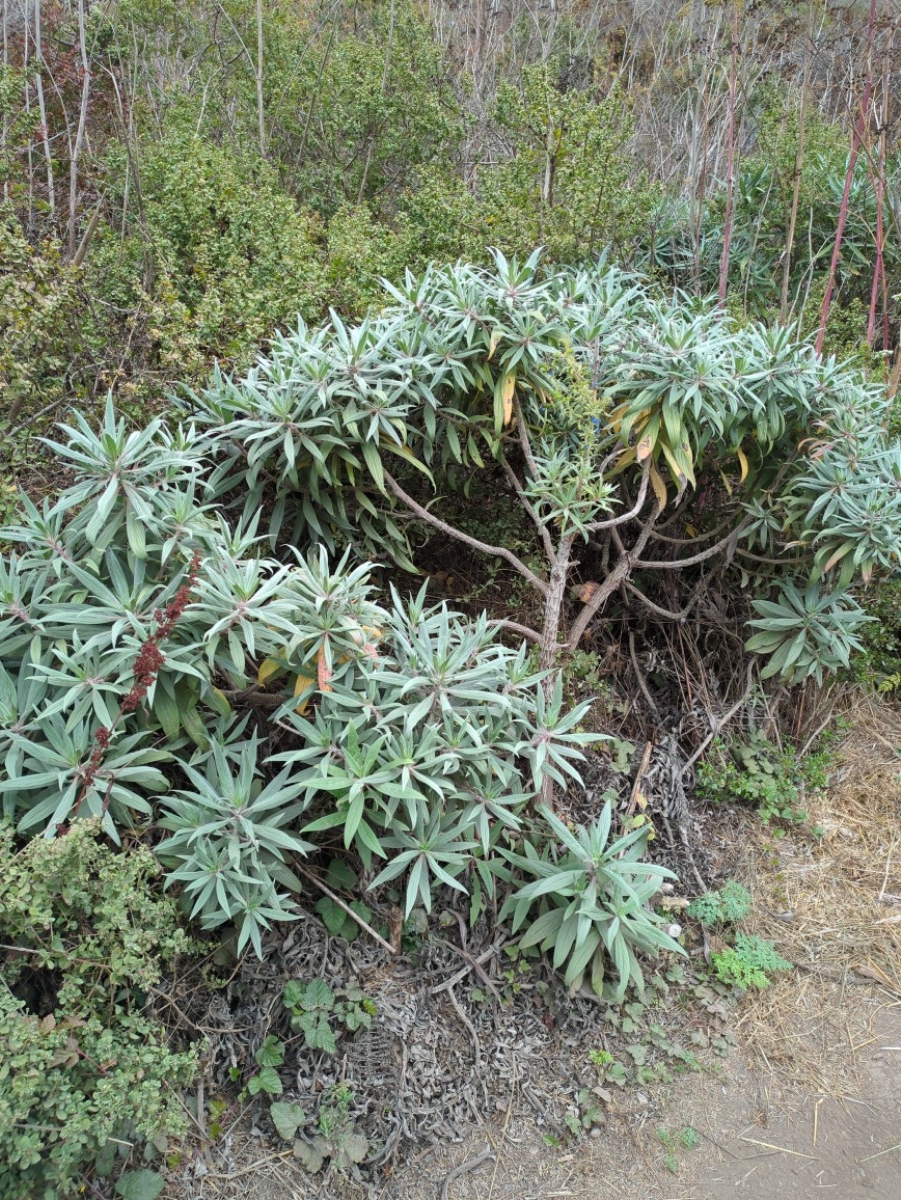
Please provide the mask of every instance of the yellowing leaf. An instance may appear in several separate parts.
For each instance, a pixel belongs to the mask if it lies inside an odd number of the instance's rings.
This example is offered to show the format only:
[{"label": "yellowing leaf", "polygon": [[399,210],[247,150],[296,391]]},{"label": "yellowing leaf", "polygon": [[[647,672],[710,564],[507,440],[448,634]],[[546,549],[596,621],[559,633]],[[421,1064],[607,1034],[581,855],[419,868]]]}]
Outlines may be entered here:
[{"label": "yellowing leaf", "polygon": [[[313,677],[300,674],[295,678],[294,695],[297,696],[315,685],[316,681]],[[309,705],[311,697],[308,697],[297,705],[297,711],[302,715]]]},{"label": "yellowing leaf", "polygon": [[666,485],[656,466],[652,464],[650,468],[650,481],[661,511],[666,507],[668,497]]},{"label": "yellowing leaf", "polygon": [[746,456],[741,448],[738,448],[736,452],[741,468],[740,482],[744,484],[749,472],[749,464]]},{"label": "yellowing leaf", "polygon": [[852,544],[845,544],[832,554],[829,559],[825,564],[823,568],[823,573],[826,574],[843,558],[853,549]]},{"label": "yellowing leaf", "polygon": [[629,447],[623,451],[613,467],[607,473],[607,478],[614,478],[634,462],[636,457],[636,451],[635,447]]},{"label": "yellowing leaf", "polygon": [[731,497],[733,493],[733,490],[730,482],[726,474],[720,469],[720,475],[725,488],[729,496]]},{"label": "yellowing leaf", "polygon": [[665,440],[662,444],[662,449],[679,488],[678,495],[680,499],[685,489],[686,482],[690,482],[694,487],[695,481],[689,462],[687,472]]},{"label": "yellowing leaf", "polygon": [[[611,431],[618,434],[622,433],[622,427],[629,410],[629,404],[626,402],[615,407],[609,415],[608,424]],[[641,429],[647,422],[650,417],[651,409],[646,408],[635,414],[633,420],[629,422],[630,428]]]},{"label": "yellowing leaf", "polygon": [[273,659],[267,658],[260,665],[257,676],[257,682],[258,686],[264,685],[268,679],[272,678],[283,672],[285,668],[277,661]]},{"label": "yellowing leaf", "polygon": [[653,448],[653,438],[649,435],[645,435],[638,443],[636,449],[636,457],[638,462],[642,462],[651,455]]},{"label": "yellowing leaf", "polygon": [[516,375],[512,373],[506,376],[502,392],[503,404],[503,422],[504,426],[509,425],[513,417],[513,398],[516,381]]},{"label": "yellowing leaf", "polygon": [[330,692],[333,690],[329,682],[333,674],[332,668],[327,663],[324,649],[321,648],[317,655],[317,679],[320,690],[324,692]]}]

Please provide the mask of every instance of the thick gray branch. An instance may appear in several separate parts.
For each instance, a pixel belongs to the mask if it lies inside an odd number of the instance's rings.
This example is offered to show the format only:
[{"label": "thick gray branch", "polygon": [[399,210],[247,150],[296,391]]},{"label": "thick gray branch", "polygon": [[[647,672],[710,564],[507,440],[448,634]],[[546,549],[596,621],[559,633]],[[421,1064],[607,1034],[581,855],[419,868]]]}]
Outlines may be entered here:
[{"label": "thick gray branch", "polygon": [[441,520],[409,496],[388,471],[383,470],[384,479],[395,496],[408,508],[410,512],[447,535],[487,555],[503,558],[534,587],[544,596],[548,595],[549,589],[548,584],[537,576],[511,551],[504,547],[492,546],[471,536]]},{"label": "thick gray branch", "polygon": [[641,484],[635,504],[629,511],[609,520],[594,522],[586,527],[592,532],[597,532],[624,524],[636,517],[643,506],[647,495],[650,475],[650,461],[649,459],[644,468]]},{"label": "thick gray branch", "polygon": [[633,568],[640,569],[677,570],[687,566],[695,565],[723,551],[730,543],[736,540],[749,521],[744,521],[724,538],[705,550],[687,558],[672,560],[649,561],[636,559],[633,560]]},{"label": "thick gray branch", "polygon": [[526,639],[540,645],[542,641],[542,635],[535,630],[515,622],[503,619],[489,621],[489,625],[506,629],[519,634]]},{"label": "thick gray branch", "polygon": [[693,595],[686,606],[678,612],[670,610],[658,605],[652,601],[630,582],[624,580],[623,585],[630,594],[634,596],[653,613],[665,619],[678,622],[685,621],[696,601],[696,596]]},{"label": "thick gray branch", "polygon": [[659,514],[658,506],[642,530],[631,551],[624,552],[604,582],[585,605],[571,627],[568,639],[569,650],[575,649],[590,622],[609,597],[630,575],[635,564],[634,556],[642,552],[650,536],[654,521]]}]

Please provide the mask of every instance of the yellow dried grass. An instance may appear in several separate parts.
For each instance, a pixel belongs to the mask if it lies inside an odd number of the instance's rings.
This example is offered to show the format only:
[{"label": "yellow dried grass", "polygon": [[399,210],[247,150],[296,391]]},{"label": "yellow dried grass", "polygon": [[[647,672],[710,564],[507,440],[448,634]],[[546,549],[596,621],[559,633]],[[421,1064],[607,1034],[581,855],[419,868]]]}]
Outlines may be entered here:
[{"label": "yellow dried grass", "polygon": [[799,969],[746,1000],[736,1028],[745,1046],[785,1080],[828,1095],[840,1095],[853,1076],[857,1052],[870,1041],[872,1015],[883,1004],[901,1002],[901,712],[894,706],[858,696],[846,714],[850,728],[840,747],[837,764],[827,790],[806,802],[811,824],[824,831],[819,839],[795,835],[778,840],[750,814],[738,814],[734,836],[743,849],[735,874],[752,890],[755,905],[749,931],[770,939]]}]

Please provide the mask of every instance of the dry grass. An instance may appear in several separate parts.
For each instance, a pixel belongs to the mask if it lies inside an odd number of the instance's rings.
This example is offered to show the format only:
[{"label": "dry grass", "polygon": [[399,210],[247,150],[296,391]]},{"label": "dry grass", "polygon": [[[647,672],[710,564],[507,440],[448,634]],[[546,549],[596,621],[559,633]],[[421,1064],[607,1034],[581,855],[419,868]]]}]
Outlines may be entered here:
[{"label": "dry grass", "polygon": [[743,848],[734,874],[752,890],[755,903],[752,931],[768,938],[800,969],[745,1002],[735,1030],[742,1045],[788,1082],[835,1096],[853,1079],[857,1052],[872,1039],[871,1022],[879,1005],[901,1000],[901,711],[858,697],[847,715],[851,727],[839,750],[839,760],[830,788],[807,803],[811,824],[824,830],[820,839],[775,838],[750,814],[738,818],[734,838]]}]

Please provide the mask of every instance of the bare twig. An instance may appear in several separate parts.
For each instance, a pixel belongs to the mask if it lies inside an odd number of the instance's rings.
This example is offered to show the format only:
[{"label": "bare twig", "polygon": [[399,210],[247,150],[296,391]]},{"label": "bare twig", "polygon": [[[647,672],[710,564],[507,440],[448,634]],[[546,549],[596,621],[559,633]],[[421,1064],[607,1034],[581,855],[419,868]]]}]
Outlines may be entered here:
[{"label": "bare twig", "polygon": [[261,158],[266,158],[266,134],[263,85],[264,51],[263,0],[256,0],[257,55],[255,73],[259,145]]},{"label": "bare twig", "polygon": [[443,983],[429,989],[429,994],[434,996],[453,987],[470,973],[476,965],[481,965],[496,954],[503,945],[503,939],[496,942],[486,950],[474,958],[465,955],[469,964]]},{"label": "bare twig", "polygon": [[633,568],[636,564],[636,556],[642,553],[650,537],[653,525],[660,511],[658,505],[640,533],[631,551],[625,551],[615,529],[611,531],[620,548],[620,558],[605,580],[584,606],[571,627],[567,639],[568,648],[572,650],[576,648],[587,627],[609,597],[618,587],[630,577]]},{"label": "bare twig", "polygon": [[659,709],[649,690],[645,676],[638,661],[634,640],[634,635],[631,630],[628,635],[629,652],[635,677],[641,691],[652,713],[659,718]]},{"label": "bare twig", "polygon": [[91,80],[91,69],[87,50],[84,0],[78,0],[77,8],[78,26],[78,40],[83,75],[79,119],[74,142],[70,156],[68,249],[70,259],[74,257],[76,249],[76,232],[78,193],[78,172],[81,152],[86,132]]},{"label": "bare twig", "polygon": [[697,599],[697,592],[693,593],[687,605],[681,610],[677,612],[666,609],[653,602],[632,583],[624,580],[623,585],[628,592],[633,595],[646,607],[656,615],[668,620],[683,623],[688,616]]},{"label": "bare twig", "polygon": [[474,1170],[486,1162],[494,1160],[495,1156],[492,1151],[486,1149],[482,1154],[467,1160],[449,1173],[442,1184],[440,1196],[442,1200],[448,1200],[450,1184],[464,1174]]},{"label": "bare twig", "polygon": [[410,511],[422,520],[450,536],[490,556],[501,557],[507,562],[546,598],[550,590],[548,584],[536,575],[511,551],[504,547],[492,546],[471,536],[441,520],[409,496],[388,471],[384,470],[384,478],[390,489]]},{"label": "bare twig", "polygon": [[296,869],[335,903],[393,957],[399,952],[376,931],[357,913],[319,878],[300,864],[296,864]]},{"label": "bare twig", "polygon": [[683,559],[650,561],[634,559],[632,564],[635,569],[652,569],[677,570],[687,566],[695,565],[712,557],[727,548],[732,541],[736,541],[750,519],[743,521],[725,537],[707,549],[692,556]]},{"label": "bare twig", "polygon": [[817,356],[822,352],[835,284],[844,231],[849,205],[851,187],[861,142],[865,131],[872,87],[871,64],[873,35],[876,18],[876,0],[871,0],[868,27],[868,58],[864,93],[854,130],[835,236],[829,274],[821,312],[820,323],[815,345]]},{"label": "bare twig", "polygon": [[551,537],[546,525],[542,522],[537,512],[527,498],[520,482],[515,472],[504,457],[503,466],[507,478],[517,495],[524,509],[535,525],[541,537],[546,554],[549,560],[553,560],[555,551]]},{"label": "bare twig", "polygon": [[[382,99],[386,96],[395,26],[396,0],[391,0],[389,15],[389,26],[383,68],[380,92]],[[357,198],[357,205],[361,204],[365,196],[365,190],[378,132],[377,127],[370,130],[365,162],[360,181]]]},{"label": "bare twig", "polygon": [[682,775],[686,775],[708,747],[733,717],[737,714],[747,701],[752,689],[755,665],[753,661],[748,669],[747,683],[744,691],[740,697],[722,717],[714,720],[712,729],[705,739],[683,766]]},{"label": "bare twig", "polygon": [[733,22],[729,84],[729,110],[727,156],[727,184],[723,247],[720,265],[718,298],[720,306],[724,304],[727,292],[731,242],[734,220],[734,198],[735,182],[734,178],[735,132],[735,109],[737,78],[738,36],[738,0],[733,0]]},{"label": "bare twig", "polygon": [[538,644],[542,644],[542,635],[537,631],[513,621],[505,619],[496,619],[489,621],[489,625],[506,629],[519,634],[528,640]]},{"label": "bare twig", "polygon": [[627,512],[607,520],[594,522],[587,527],[592,532],[597,532],[623,525],[637,516],[645,502],[649,485],[651,462],[649,458],[644,465],[641,483],[636,501],[632,508]]},{"label": "bare twig", "polygon": [[[648,769],[654,743],[651,741],[647,741],[640,765],[634,779],[625,815],[627,818],[632,816],[637,805],[642,781]],[[630,643],[630,649],[634,648]]]},{"label": "bare twig", "polygon": [[[41,14],[41,0],[34,0],[34,29],[35,63],[34,79],[41,125],[41,140],[45,157],[50,215],[55,219],[56,211],[54,175],[43,83],[43,60]],[[4,3],[4,21],[6,14],[6,7]]]}]

